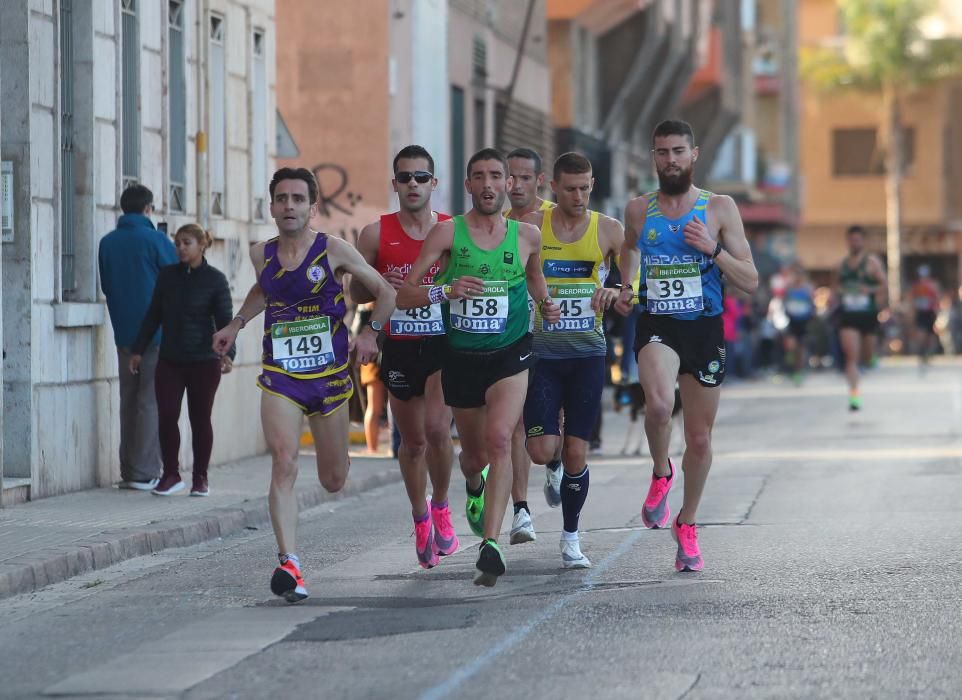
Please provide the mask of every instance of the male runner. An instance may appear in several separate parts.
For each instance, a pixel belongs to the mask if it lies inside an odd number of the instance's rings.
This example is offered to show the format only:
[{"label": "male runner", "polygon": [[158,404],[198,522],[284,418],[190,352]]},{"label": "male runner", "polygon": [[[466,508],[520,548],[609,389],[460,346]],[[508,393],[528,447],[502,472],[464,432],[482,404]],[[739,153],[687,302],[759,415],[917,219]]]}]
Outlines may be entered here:
[{"label": "male runner", "polygon": [[[676,473],[668,455],[676,379],[680,388],[686,445],[682,465],[685,476],[683,506],[671,527],[678,545],[675,566],[678,571],[698,571],[704,566],[697,540],[696,514],[712,460],[711,433],[718,406],[720,387],[725,375],[722,280],[749,294],[757,288],[758,276],[736,204],[730,197],[715,195],[692,185],[692,175],[698,152],[690,125],[680,120],[665,120],[656,126],[652,139],[654,161],[659,181],[659,190],[631,200],[625,210],[625,239],[619,263],[622,280],[634,280],[641,259],[639,302],[645,309],[639,316],[634,345],[642,387],[646,398],[645,429],[654,465],[652,481],[640,516],[648,528],[664,528],[670,519],[667,497]],[[618,304],[619,311],[627,313],[634,294],[630,287],[622,288]]]},{"label": "male runner", "polygon": [[[439,306],[427,306],[415,309],[397,309],[384,329],[385,336],[381,349],[380,376],[388,390],[391,411],[401,436],[398,460],[414,517],[416,556],[423,569],[438,565],[438,557],[453,554],[459,545],[451,520],[447,499],[453,455],[453,447],[450,433],[451,411],[444,403],[440,380],[441,356],[444,345],[444,327]],[[432,212],[431,197],[437,184],[432,156],[422,146],[410,145],[398,152],[393,161],[393,188],[398,195],[399,211],[387,215],[361,229],[357,246],[363,257],[395,288],[399,288],[421,249],[425,237],[433,225],[450,217]],[[372,297],[363,285],[352,281],[350,288],[352,298],[360,303]],[[430,286],[440,266],[435,262],[419,283]],[[430,509],[426,501],[427,480],[430,475],[432,490]]]},{"label": "male runner", "polygon": [[874,353],[879,325],[878,318],[879,311],[886,305],[887,284],[885,271],[880,259],[865,249],[865,231],[861,226],[853,225],[846,232],[849,252],[840,265],[836,285],[836,296],[841,310],[839,337],[845,359],[845,371],[849,389],[848,405],[850,411],[857,411],[863,406],[859,392],[859,358],[871,358]]},{"label": "male runner", "polygon": [[941,294],[939,285],[931,276],[930,268],[926,265],[920,265],[917,271],[918,277],[911,289],[911,299],[914,316],[914,320],[912,332],[914,349],[918,354],[921,368],[928,364],[929,357],[934,351],[937,345],[937,337],[935,331],[935,325],[938,313]]},{"label": "male runner", "polygon": [[[518,147],[507,155],[508,171],[513,183],[508,195],[511,206],[505,214],[506,218],[519,221],[530,213],[551,209],[555,204],[540,197],[539,192],[544,180],[543,162],[540,155],[532,149]],[[512,495],[514,513],[509,542],[513,545],[536,540],[536,535],[527,501],[527,493],[531,461],[525,446],[525,432],[522,418],[518,423],[512,436],[512,466],[513,470]],[[552,495],[560,488],[560,461],[554,460],[551,474],[558,478],[548,480],[553,486]],[[529,295],[530,330],[534,329],[534,303]],[[555,498],[548,497],[549,506],[556,507],[560,504],[560,494]],[[529,381],[533,375],[529,371]]]},{"label": "male runner", "polygon": [[[564,473],[559,487],[564,526],[560,543],[564,568],[589,568],[592,562],[580,551],[578,522],[589,488],[587,454],[604,387],[607,349],[603,324],[604,312],[619,298],[619,290],[604,287],[609,260],[619,253],[625,237],[620,222],[587,209],[594,180],[590,160],[576,153],[564,153],[554,164],[551,187],[559,204],[554,209],[527,215],[524,220],[541,228],[541,263],[550,294],[561,305],[561,321],[549,324],[536,312],[533,348],[538,358],[523,409],[528,452],[537,464],[550,463],[561,448]],[[564,408],[564,437],[562,442],[559,412]]]},{"label": "male runner", "polygon": [[[393,310],[395,291],[348,242],[311,229],[308,222],[315,213],[319,190],[313,174],[307,169],[283,168],[275,172],[269,186],[271,214],[277,224],[278,237],[251,246],[250,254],[257,278],[235,318],[213,336],[213,347],[220,355],[228,351],[240,330],[265,308],[262,366],[258,384],[262,391],[261,416],[265,438],[273,459],[269,506],[280,561],[271,579],[271,592],[293,603],[308,597],[295,547],[298,508],[294,487],[298,469],[297,458],[303,418],[307,416],[317,450],[317,470],[320,483],[331,493],[343,488],[350,464],[348,456],[349,414],[344,409],[354,390],[348,368],[349,347],[354,346],[358,365],[372,361],[377,355],[376,335]],[[351,342],[343,319],[346,309],[340,277],[346,272],[373,293],[375,304],[369,325]]]},{"label": "male runner", "polygon": [[[483,538],[478,557],[475,585],[493,586],[505,571],[504,559],[497,542],[506,509],[511,483],[511,436],[521,414],[527,382],[527,371],[533,361],[526,296],[529,291],[550,323],[560,319],[560,310],[549,297],[539,261],[540,235],[536,227],[503,218],[502,205],[512,184],[503,155],[488,147],[471,156],[467,168],[466,190],[472,195],[473,208],[466,214],[437,224],[430,230],[420,254],[398,292],[400,308],[416,308],[448,301],[442,308],[448,341],[442,363],[442,386],[446,403],[452,407],[461,442],[460,464],[467,481],[467,518],[473,532]],[[420,286],[421,280],[439,258],[443,267],[430,290]]]}]

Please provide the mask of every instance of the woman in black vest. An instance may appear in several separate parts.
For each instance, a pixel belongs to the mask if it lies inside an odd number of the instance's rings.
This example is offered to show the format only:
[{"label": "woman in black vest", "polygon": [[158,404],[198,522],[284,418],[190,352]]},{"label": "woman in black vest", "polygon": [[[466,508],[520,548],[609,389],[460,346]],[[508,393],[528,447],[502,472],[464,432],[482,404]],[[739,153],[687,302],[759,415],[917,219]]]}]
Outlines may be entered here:
[{"label": "woman in black vest", "polygon": [[150,306],[142,324],[130,358],[130,372],[137,373],[142,354],[158,327],[162,327],[161,347],[155,377],[155,391],[158,407],[163,474],[159,483],[152,493],[162,496],[171,495],[186,488],[179,473],[180,434],[178,424],[183,396],[186,390],[191,429],[194,463],[191,496],[209,496],[207,469],[213,445],[212,409],[221,374],[230,372],[236,351],[234,347],[222,360],[212,349],[212,335],[232,320],[232,304],[228,282],[224,274],[207,263],[204,253],[212,241],[210,235],[196,224],[188,224],[179,228],[175,236],[175,245],[180,262],[161,268]]}]

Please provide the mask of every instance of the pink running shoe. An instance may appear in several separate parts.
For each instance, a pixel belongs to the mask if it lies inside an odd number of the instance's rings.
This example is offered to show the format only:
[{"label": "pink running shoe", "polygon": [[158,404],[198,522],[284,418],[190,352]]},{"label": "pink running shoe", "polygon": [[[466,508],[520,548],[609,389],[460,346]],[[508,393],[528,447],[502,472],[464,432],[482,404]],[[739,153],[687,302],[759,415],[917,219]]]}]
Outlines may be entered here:
[{"label": "pink running shoe", "polygon": [[434,527],[434,552],[440,556],[448,556],[453,554],[459,549],[459,541],[451,522],[450,508],[446,505],[441,508],[436,507],[431,503],[431,517]]},{"label": "pink running shoe", "polygon": [[670,519],[670,510],[668,502],[668,495],[675,479],[675,469],[669,458],[669,466],[671,470],[671,475],[667,477],[659,477],[653,473],[648,493],[642,508],[641,515],[642,521],[646,528],[653,529],[665,528]]},{"label": "pink running shoe", "polygon": [[431,518],[430,513],[426,513],[426,517],[421,521],[415,521],[416,552],[419,564],[423,568],[428,569],[432,568],[438,564],[439,559],[434,547],[434,531]]},{"label": "pink running shoe", "polygon": [[678,545],[675,567],[678,572],[693,572],[702,570],[704,566],[697,539],[697,525],[680,523],[676,518],[672,525],[672,534]]}]

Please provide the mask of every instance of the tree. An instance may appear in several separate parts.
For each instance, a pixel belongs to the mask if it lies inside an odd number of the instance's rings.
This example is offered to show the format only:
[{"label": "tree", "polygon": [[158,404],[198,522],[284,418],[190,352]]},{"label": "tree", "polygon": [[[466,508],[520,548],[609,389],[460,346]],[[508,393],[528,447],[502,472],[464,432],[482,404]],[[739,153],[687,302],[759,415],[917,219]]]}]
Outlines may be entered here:
[{"label": "tree", "polygon": [[802,77],[819,91],[825,93],[860,92],[878,95],[881,101],[879,146],[885,164],[886,242],[890,302],[896,304],[901,298],[902,273],[901,256],[901,191],[904,169],[904,126],[901,119],[901,105],[910,94],[928,85],[962,73],[962,42],[954,38],[927,37],[922,29],[923,21],[932,16],[936,9],[936,0],[837,0],[845,32],[842,41],[833,46],[803,49],[801,59]]}]

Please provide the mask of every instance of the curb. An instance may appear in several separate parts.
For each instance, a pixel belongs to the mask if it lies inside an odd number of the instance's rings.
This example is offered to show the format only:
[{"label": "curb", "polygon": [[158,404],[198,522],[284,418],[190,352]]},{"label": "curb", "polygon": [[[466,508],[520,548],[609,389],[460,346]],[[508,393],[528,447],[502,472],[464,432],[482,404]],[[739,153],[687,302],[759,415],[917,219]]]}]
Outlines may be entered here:
[{"label": "curb", "polygon": [[[95,537],[74,542],[67,546],[50,548],[38,551],[35,556],[18,558],[0,564],[0,599],[31,592],[89,571],[106,568],[123,561],[173,548],[189,546],[229,535],[250,526],[259,525],[269,521],[267,496],[246,500],[240,505],[216,508],[191,518],[105,532]],[[305,510],[320,504],[356,495],[380,486],[402,481],[400,471],[396,466],[357,480],[348,480],[341,492],[329,493],[319,485],[300,491],[297,495],[299,510]]]}]

